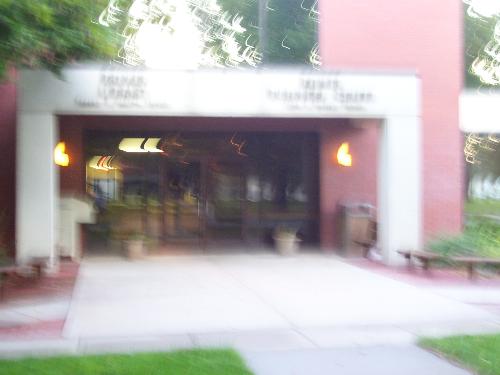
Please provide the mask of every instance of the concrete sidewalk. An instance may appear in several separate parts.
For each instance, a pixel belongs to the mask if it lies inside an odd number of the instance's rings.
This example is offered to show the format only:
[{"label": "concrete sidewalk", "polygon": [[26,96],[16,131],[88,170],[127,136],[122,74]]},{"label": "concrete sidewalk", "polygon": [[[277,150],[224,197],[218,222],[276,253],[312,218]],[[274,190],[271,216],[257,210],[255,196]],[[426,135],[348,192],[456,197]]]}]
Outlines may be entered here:
[{"label": "concrete sidewalk", "polygon": [[65,321],[71,302],[70,298],[59,298],[39,299],[33,299],[10,302],[0,305],[0,338],[3,329],[27,325],[35,325],[43,322],[58,321]]},{"label": "concrete sidewalk", "polygon": [[436,336],[463,333],[500,331],[500,319],[498,315],[437,293],[393,280],[349,265],[331,256],[321,255],[303,255],[287,258],[270,255],[240,255],[231,256],[164,257],[135,262],[114,259],[108,262],[89,260],[82,264],[64,331],[64,337],[70,339],[103,339],[177,335],[203,340],[207,337],[225,338],[256,332],[285,332],[290,341],[289,349],[302,349],[306,343],[325,349],[342,341],[371,341],[386,336],[385,340],[407,342],[420,335]]},{"label": "concrete sidewalk", "polygon": [[468,371],[457,367],[419,348],[413,346],[397,347],[382,346],[373,348],[353,349],[307,350],[265,353],[246,352],[242,353],[248,365],[257,375],[328,375],[334,374],[343,375],[431,375],[471,375]]},{"label": "concrete sidewalk", "polygon": [[332,256],[322,255],[302,255],[286,258],[270,255],[164,257],[134,262],[117,259],[91,259],[83,261],[71,302],[67,299],[14,303],[0,308],[0,324],[7,325],[16,319],[25,324],[62,319],[68,312],[62,336],[27,340],[20,338],[0,339],[0,357],[8,357],[160,351],[192,348],[231,347],[241,352],[256,375],[279,374],[429,374],[460,375],[468,373],[414,346],[419,337],[500,332],[500,314],[467,303],[498,302],[494,288],[486,291],[474,286],[464,288],[418,287],[352,266]]}]

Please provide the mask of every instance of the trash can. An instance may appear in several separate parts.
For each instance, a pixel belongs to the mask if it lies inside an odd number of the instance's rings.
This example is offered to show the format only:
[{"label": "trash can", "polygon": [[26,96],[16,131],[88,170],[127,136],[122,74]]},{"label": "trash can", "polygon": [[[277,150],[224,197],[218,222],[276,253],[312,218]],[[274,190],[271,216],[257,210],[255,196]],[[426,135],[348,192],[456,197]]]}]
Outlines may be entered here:
[{"label": "trash can", "polygon": [[340,249],[343,256],[350,257],[361,257],[366,255],[366,245],[375,240],[376,230],[374,224],[376,221],[376,210],[374,206],[368,203],[360,202],[355,203],[347,203],[341,204],[340,211],[341,218],[340,223]]}]

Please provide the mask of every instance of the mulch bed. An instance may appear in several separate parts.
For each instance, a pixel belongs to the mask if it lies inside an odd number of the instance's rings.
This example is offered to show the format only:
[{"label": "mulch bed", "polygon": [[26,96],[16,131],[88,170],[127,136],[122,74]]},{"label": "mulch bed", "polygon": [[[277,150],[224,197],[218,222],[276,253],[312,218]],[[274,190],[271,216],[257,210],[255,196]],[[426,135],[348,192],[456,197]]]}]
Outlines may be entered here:
[{"label": "mulch bed", "polygon": [[[18,305],[22,307],[23,301],[46,300],[62,298],[66,298],[70,299],[71,297],[78,273],[79,264],[72,262],[66,261],[61,262],[59,272],[52,275],[45,275],[40,279],[35,279],[17,276],[11,277],[6,282],[3,299],[0,302],[0,307],[5,306],[9,307]],[[0,341],[5,340],[18,340],[51,339],[60,338],[62,333],[65,321],[64,319],[50,321],[41,321],[33,323],[6,327],[0,327]]]},{"label": "mulch bed", "polygon": [[60,263],[60,269],[58,273],[51,275],[44,275],[40,280],[18,276],[10,277],[6,282],[3,299],[0,301],[0,305],[14,301],[39,298],[42,299],[56,297],[71,296],[78,272],[79,264],[67,261]]}]

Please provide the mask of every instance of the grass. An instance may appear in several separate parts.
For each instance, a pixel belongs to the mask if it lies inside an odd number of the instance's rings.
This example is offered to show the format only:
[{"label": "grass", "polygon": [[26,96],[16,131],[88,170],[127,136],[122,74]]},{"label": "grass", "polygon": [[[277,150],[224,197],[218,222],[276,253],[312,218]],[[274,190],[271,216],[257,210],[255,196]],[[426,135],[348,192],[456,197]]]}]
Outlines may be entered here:
[{"label": "grass", "polygon": [[496,258],[500,257],[500,222],[482,217],[473,219],[469,221],[461,234],[441,237],[428,242],[427,247],[433,251],[446,257],[460,255],[470,255]]},{"label": "grass", "polygon": [[19,375],[116,375],[232,375],[252,375],[239,355],[231,350],[187,350],[165,353],[152,353],[121,355],[104,355],[42,358],[36,359],[0,360],[0,374]]},{"label": "grass", "polygon": [[493,215],[500,216],[500,200],[491,200],[485,199],[483,200],[477,199],[474,200],[470,200],[466,202],[465,201],[464,210],[465,213],[471,215]]},{"label": "grass", "polygon": [[443,355],[447,358],[462,365],[480,375],[500,375],[500,335],[487,335],[483,336],[460,336],[441,339],[425,339],[420,342],[422,346]]}]

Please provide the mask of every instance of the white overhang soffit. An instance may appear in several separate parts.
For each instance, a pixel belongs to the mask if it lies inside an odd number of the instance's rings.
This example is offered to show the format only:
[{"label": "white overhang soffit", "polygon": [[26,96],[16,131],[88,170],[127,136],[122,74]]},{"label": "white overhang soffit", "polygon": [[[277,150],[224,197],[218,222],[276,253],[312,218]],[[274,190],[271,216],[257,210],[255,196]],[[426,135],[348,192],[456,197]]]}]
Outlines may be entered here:
[{"label": "white overhang soffit", "polygon": [[23,113],[40,113],[84,115],[163,116],[248,117],[357,118],[383,118],[391,116],[421,116],[420,78],[414,74],[377,74],[364,72],[318,71],[291,70],[287,69],[242,71],[230,70],[175,71],[141,70],[90,66],[85,68],[63,70],[63,81],[46,71],[21,71],[19,111]]},{"label": "white overhang soffit", "polygon": [[500,91],[495,92],[472,90],[465,90],[460,97],[460,128],[463,132],[470,133],[500,133]]}]

